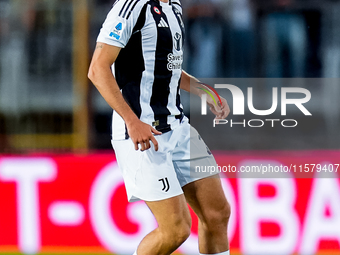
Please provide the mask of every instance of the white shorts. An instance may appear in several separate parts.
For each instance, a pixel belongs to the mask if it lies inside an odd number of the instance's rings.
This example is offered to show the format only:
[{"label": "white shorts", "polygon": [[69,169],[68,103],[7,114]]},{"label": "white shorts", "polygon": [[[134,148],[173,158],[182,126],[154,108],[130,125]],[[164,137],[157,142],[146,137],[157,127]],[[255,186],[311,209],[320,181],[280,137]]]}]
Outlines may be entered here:
[{"label": "white shorts", "polygon": [[215,160],[208,148],[195,129],[191,127],[186,118],[185,118],[178,127],[171,131],[155,137],[158,142],[158,151],[156,152],[151,141],[151,148],[145,151],[136,151],[133,143],[131,139],[123,140],[113,140],[112,143],[116,156],[118,164],[123,176],[129,202],[141,200],[148,201],[158,201],[183,194],[182,187],[186,184],[212,175],[209,173],[195,173],[195,166],[216,166]]}]

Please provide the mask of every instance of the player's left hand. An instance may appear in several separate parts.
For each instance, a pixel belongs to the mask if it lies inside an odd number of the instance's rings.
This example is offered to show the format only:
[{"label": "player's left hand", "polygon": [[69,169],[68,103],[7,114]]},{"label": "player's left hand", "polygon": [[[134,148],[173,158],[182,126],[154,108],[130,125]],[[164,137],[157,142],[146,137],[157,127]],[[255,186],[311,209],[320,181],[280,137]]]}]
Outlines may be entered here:
[{"label": "player's left hand", "polygon": [[208,98],[207,103],[210,107],[211,112],[216,116],[215,119],[224,119],[229,115],[230,111],[230,109],[226,99],[222,97],[220,97],[222,102],[222,106],[221,104],[218,100],[217,105],[211,100],[211,102],[208,101],[210,101]]}]

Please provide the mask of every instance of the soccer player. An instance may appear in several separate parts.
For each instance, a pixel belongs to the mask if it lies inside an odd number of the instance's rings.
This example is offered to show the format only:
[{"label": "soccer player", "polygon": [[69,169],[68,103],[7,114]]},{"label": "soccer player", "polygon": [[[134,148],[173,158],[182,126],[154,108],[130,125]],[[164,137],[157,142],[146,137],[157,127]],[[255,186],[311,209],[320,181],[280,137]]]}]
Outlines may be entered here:
[{"label": "soccer player", "polygon": [[[230,254],[227,233],[227,226],[230,214],[230,208],[223,191],[219,177],[208,175],[195,177],[190,172],[190,165],[208,166],[216,164],[214,158],[195,129],[190,126],[180,103],[180,88],[200,96],[205,92],[197,87],[201,86],[196,79],[182,70],[184,33],[181,3],[177,0],[117,0],[109,13],[98,36],[97,43],[89,71],[89,77],[109,105],[113,108],[112,143],[124,180],[129,201],[144,200],[157,220],[158,227],[142,240],[135,253],[139,255],[171,254],[190,236],[191,220],[187,202],[199,217],[199,250],[201,254],[216,254],[225,255]],[[222,103],[216,106],[208,96],[208,103],[211,107],[211,111],[220,119],[228,117],[229,109],[226,100],[222,98]]]}]

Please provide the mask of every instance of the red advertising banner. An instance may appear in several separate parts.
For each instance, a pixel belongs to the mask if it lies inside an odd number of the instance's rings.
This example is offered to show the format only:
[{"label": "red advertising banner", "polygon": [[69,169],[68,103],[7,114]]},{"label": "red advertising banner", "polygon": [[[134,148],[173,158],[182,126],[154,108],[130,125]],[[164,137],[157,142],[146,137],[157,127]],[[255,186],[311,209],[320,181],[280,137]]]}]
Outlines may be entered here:
[{"label": "red advertising banner", "polygon": [[[61,252],[110,252],[118,254],[132,254],[142,238],[157,225],[149,210],[143,202],[128,203],[122,178],[113,154],[79,155],[59,155],[16,157],[0,157],[0,253],[12,251],[31,253],[56,251]],[[216,152],[216,159],[221,171],[234,168],[234,178],[222,178],[223,187],[233,210],[229,226],[229,237],[232,251],[247,254],[315,254],[325,252],[340,255],[340,189],[339,174],[340,152],[335,151],[321,152],[307,152],[245,153],[241,154]],[[193,223],[192,234],[186,242],[180,247],[179,252],[185,254],[198,254],[197,220],[192,213]],[[259,170],[264,178],[252,178],[243,174]],[[268,179],[268,172],[273,175]]]}]

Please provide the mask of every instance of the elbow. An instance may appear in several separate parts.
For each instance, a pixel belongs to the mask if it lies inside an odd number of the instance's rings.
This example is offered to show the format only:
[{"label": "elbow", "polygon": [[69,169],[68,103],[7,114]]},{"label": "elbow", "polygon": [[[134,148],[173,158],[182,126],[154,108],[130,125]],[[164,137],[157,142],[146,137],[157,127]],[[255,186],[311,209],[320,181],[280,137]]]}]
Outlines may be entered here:
[{"label": "elbow", "polygon": [[88,74],[89,75],[87,75],[90,81],[94,84],[95,84],[96,77],[97,75],[96,76],[96,71],[94,66],[92,63],[89,69]]},{"label": "elbow", "polygon": [[88,73],[87,75],[90,81],[98,88],[99,84],[101,84],[103,80],[104,79],[108,77],[110,75],[112,75],[111,66],[109,65],[102,65],[101,63],[97,62],[92,62],[89,68]]},{"label": "elbow", "polygon": [[98,84],[100,84],[101,78],[103,75],[101,69],[97,64],[93,63],[90,66],[88,73],[88,75],[87,75],[89,79],[92,83],[94,86],[98,88]]}]

